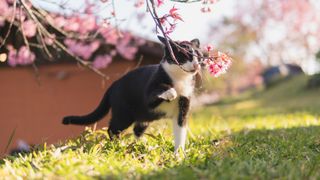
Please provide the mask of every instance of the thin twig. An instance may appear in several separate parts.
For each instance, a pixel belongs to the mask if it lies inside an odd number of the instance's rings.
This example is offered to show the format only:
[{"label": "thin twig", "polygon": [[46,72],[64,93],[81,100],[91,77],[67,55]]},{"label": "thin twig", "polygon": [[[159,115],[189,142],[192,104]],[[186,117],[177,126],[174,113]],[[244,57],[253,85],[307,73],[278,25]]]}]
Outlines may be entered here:
[{"label": "thin twig", "polygon": [[19,10],[19,15],[20,25],[20,29],[24,42],[28,49],[29,51],[30,49],[29,42],[28,41],[25,34],[23,27],[22,12],[22,7],[20,7]]},{"label": "thin twig", "polygon": [[[37,25],[37,32],[39,33],[40,41],[42,42],[40,42],[42,45],[45,52],[51,60],[52,56],[45,43],[44,38],[42,32],[39,25],[38,27]],[[32,20],[38,24],[40,24],[39,20],[35,16],[32,11],[33,10],[26,8],[28,7],[24,4],[24,0],[20,0],[21,3],[28,13],[28,15]],[[29,48],[29,43],[28,46]]]},{"label": "thin twig", "polygon": [[17,127],[15,127],[10,135],[10,136],[8,140],[7,144],[5,148],[4,153],[6,153],[10,145],[11,145],[16,132]]},{"label": "thin twig", "polygon": [[136,65],[134,69],[138,68],[141,64],[143,60],[144,56],[142,54],[139,59],[137,64]]},{"label": "thin twig", "polygon": [[103,73],[97,69],[91,66],[90,62],[85,61],[80,58],[77,56],[76,56],[66,48],[63,44],[58,41],[54,39],[54,43],[58,46],[69,55],[75,58],[75,60],[76,60],[82,65],[88,68],[93,71],[99,75],[103,78],[108,80],[110,78],[107,76]]},{"label": "thin twig", "polygon": [[155,7],[155,4],[153,0],[150,0],[152,7],[152,9],[150,8],[148,0],[146,0],[147,6],[148,9],[155,22],[157,27],[159,27],[159,28],[163,35],[165,39],[166,43],[166,45],[169,50],[170,55],[174,61],[175,61],[178,66],[179,64],[179,63],[176,58],[173,52],[172,48],[168,39],[166,33],[165,33],[160,21],[160,19],[157,14]]},{"label": "thin twig", "polygon": [[97,36],[99,32],[100,31],[96,31],[93,35],[88,35],[88,34],[84,36],[77,33],[73,33],[67,32],[61,28],[58,27],[53,24],[50,20],[47,20],[43,17],[50,16],[51,18],[50,14],[49,14],[43,10],[39,9],[35,9],[38,11],[33,11],[34,14],[39,18],[41,18],[41,20],[46,22],[53,28],[64,36],[68,38],[71,38],[81,40],[95,39]]},{"label": "thin twig", "polygon": [[182,3],[193,3],[203,1],[201,0],[170,0],[170,1]]},{"label": "thin twig", "polygon": [[[82,65],[88,68],[102,77],[102,78],[107,79],[109,78],[103,73],[97,69],[91,66],[90,62],[85,61],[79,57],[74,55],[71,51],[66,48],[62,43],[55,39],[53,39],[54,44],[55,44],[65,52],[69,55],[71,56]],[[20,0],[21,3],[23,7],[24,7],[31,18],[32,19],[36,22],[39,32],[40,30],[42,34],[43,32],[43,35],[50,37],[51,35],[46,29],[39,21],[35,16],[30,8],[26,5],[24,0]]]},{"label": "thin twig", "polygon": [[[26,37],[23,27],[22,12],[22,8],[20,5],[19,11],[20,27],[21,33],[23,37],[24,42],[30,52],[30,46],[29,42]],[[33,60],[32,64],[33,70],[34,68],[35,78],[39,86],[41,85],[39,75],[39,71],[37,67],[36,66],[35,62]]]},{"label": "thin twig", "polygon": [[115,23],[115,27],[117,31],[118,36],[121,37],[122,35],[120,32],[118,23],[117,14],[115,8],[115,4],[114,0],[112,0],[112,2],[113,14],[112,14],[114,17]]},{"label": "thin twig", "polygon": [[9,28],[6,35],[5,36],[5,37],[2,42],[0,46],[0,48],[5,45],[5,43],[7,39],[8,38],[11,31],[12,26],[15,19],[16,7],[16,2],[17,4],[16,0],[14,0],[13,8],[13,12],[11,21],[10,22]]}]

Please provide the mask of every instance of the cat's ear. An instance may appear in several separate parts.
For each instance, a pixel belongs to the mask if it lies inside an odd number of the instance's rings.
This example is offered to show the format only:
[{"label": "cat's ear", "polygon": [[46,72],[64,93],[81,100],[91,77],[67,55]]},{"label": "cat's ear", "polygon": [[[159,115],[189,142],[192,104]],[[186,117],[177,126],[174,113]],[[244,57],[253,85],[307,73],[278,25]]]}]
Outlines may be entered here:
[{"label": "cat's ear", "polygon": [[165,38],[161,36],[157,36],[161,43],[165,45],[166,45],[166,39]]},{"label": "cat's ear", "polygon": [[194,47],[199,48],[200,47],[200,43],[199,39],[194,39],[190,41]]},{"label": "cat's ear", "polygon": [[[168,45],[166,43],[166,39],[165,38],[161,36],[157,36],[158,38],[164,46]],[[168,40],[171,46],[174,46],[174,42],[173,44],[171,40]]]}]

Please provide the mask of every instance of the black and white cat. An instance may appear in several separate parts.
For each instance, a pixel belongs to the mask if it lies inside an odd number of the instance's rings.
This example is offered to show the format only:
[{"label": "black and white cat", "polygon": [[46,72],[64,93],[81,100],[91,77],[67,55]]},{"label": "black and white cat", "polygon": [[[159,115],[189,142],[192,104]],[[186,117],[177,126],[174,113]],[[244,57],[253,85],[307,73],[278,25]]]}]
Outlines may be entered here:
[{"label": "black and white cat", "polygon": [[117,136],[131,125],[134,124],[134,134],[139,138],[144,132],[150,122],[166,117],[173,119],[173,129],[175,140],[175,152],[180,148],[184,150],[187,132],[187,118],[190,107],[190,99],[194,91],[196,75],[200,70],[200,58],[202,55],[199,47],[200,43],[197,38],[191,41],[175,42],[169,41],[179,65],[171,58],[169,50],[163,37],[158,37],[161,42],[165,45],[164,56],[160,63],[156,65],[150,65],[138,68],[128,73],[112,84],[105,94],[99,105],[94,111],[87,115],[83,116],[68,116],[63,119],[63,124],[67,124],[88,125],[100,120],[107,114],[110,108],[112,109],[112,117],[109,126],[108,131],[110,138]]}]

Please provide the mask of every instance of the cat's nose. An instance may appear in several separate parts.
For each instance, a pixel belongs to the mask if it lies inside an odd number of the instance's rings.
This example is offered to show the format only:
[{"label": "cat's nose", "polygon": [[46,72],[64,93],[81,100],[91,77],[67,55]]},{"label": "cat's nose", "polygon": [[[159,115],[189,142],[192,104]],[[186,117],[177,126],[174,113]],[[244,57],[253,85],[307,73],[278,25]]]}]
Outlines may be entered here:
[{"label": "cat's nose", "polygon": [[195,63],[193,64],[194,70],[199,70],[200,68],[200,64],[199,63]]}]

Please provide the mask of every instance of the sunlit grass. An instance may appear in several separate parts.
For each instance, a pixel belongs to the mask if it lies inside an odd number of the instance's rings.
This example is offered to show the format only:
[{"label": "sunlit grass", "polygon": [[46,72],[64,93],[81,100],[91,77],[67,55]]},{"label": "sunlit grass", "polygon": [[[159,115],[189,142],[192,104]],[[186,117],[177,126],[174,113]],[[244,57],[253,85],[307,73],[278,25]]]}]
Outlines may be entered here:
[{"label": "sunlit grass", "polygon": [[2,159],[0,166],[0,177],[16,178],[45,178],[54,179],[58,178],[81,179],[95,178],[108,179],[208,179],[228,179],[232,178],[243,179],[271,179],[275,178],[286,179],[318,179],[320,175],[320,90],[309,91],[303,88],[307,78],[302,76],[264,92],[259,92],[250,97],[239,98],[235,101],[230,101],[206,107],[195,112],[191,115],[189,123],[189,141],[186,148],[185,155],[181,153],[178,157],[173,154],[173,150],[171,125],[169,120],[159,121],[153,124],[142,138],[137,141],[132,135],[131,130],[127,131],[120,140],[109,142],[105,129],[92,132],[89,128],[78,138],[56,145],[43,145],[32,153]]}]

